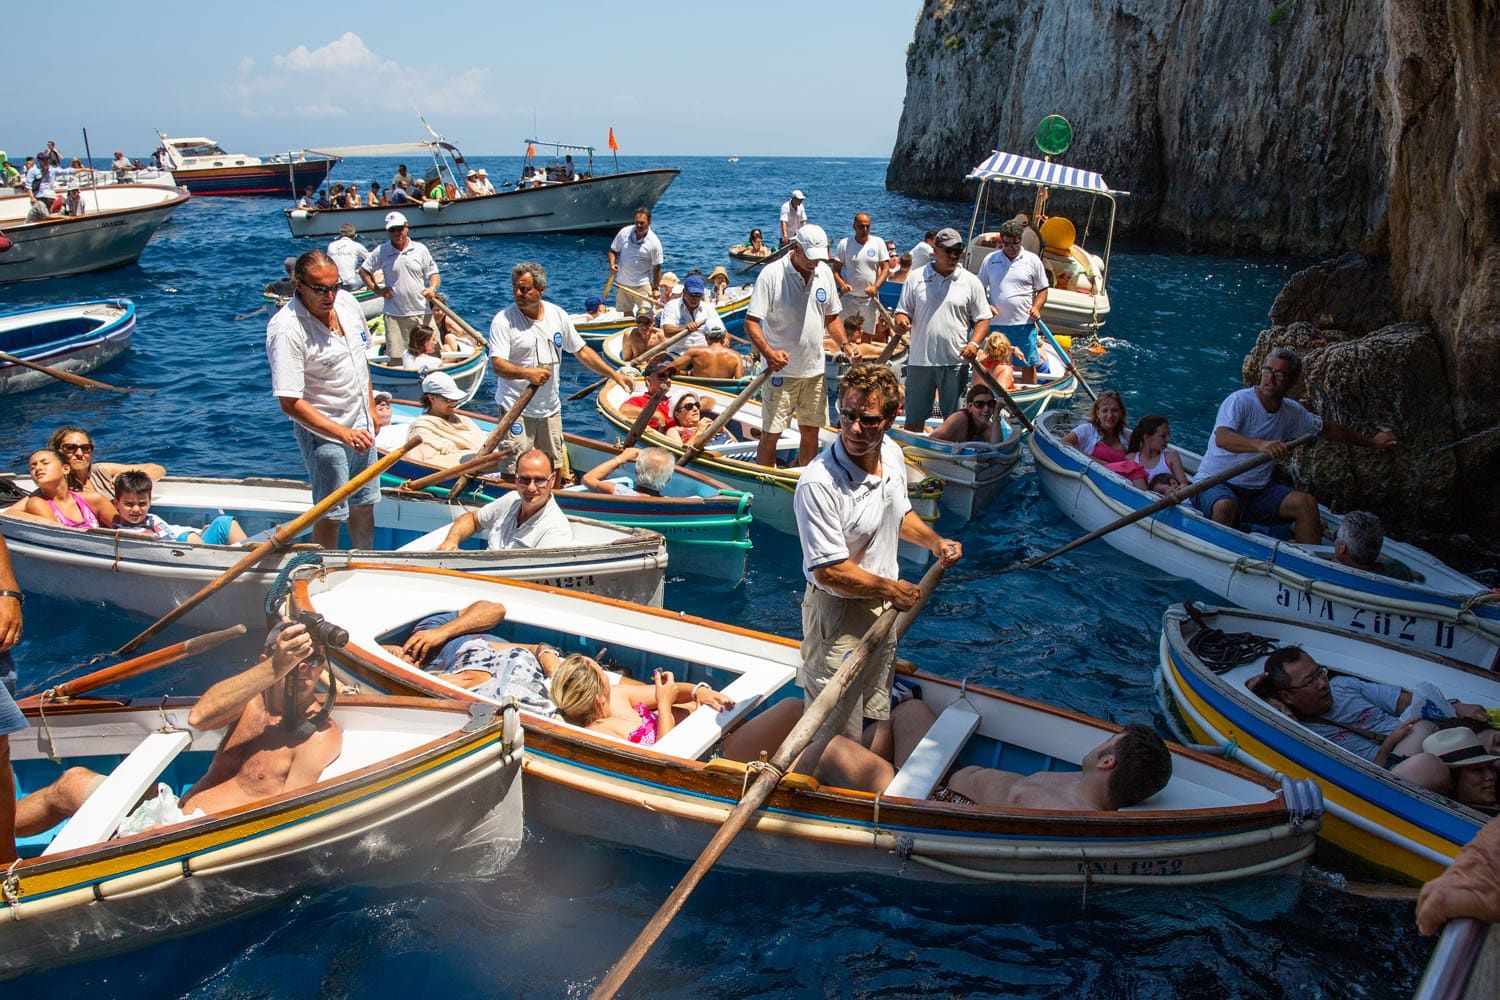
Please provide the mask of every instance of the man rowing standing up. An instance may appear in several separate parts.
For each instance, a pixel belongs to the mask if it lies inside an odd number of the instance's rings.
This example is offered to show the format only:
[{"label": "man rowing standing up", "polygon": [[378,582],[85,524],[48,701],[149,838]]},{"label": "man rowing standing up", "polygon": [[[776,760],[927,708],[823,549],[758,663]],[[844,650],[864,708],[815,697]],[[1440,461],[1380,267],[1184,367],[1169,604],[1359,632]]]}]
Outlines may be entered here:
[{"label": "man rowing standing up", "polygon": [[616,235],[607,253],[610,271],[617,287],[615,308],[623,314],[630,316],[639,302],[650,302],[660,281],[663,258],[663,248],[660,240],[651,228],[651,210],[641,206],[635,212],[633,225],[623,227]]},{"label": "man rowing standing up", "polygon": [[714,306],[705,299],[706,285],[700,274],[690,274],[683,282],[682,297],[669,300],[662,313],[662,328],[666,337],[670,338],[685,330],[689,332],[687,337],[670,350],[672,354],[678,355],[692,348],[706,347],[707,341],[705,331],[726,329],[722,320]]},{"label": "man rowing standing up", "polygon": [[[394,211],[386,214],[384,226],[389,239],[368,255],[357,271],[366,287],[384,298],[384,318],[387,355],[393,359],[400,359],[407,349],[410,333],[427,318],[440,283],[438,268],[426,246],[410,239],[408,222],[403,213]],[[376,273],[383,274],[384,288],[377,285]]]},{"label": "man rowing standing up", "polygon": [[988,331],[991,312],[980,281],[961,265],[964,242],[956,230],[946,227],[935,236],[936,255],[930,264],[907,278],[895,314],[896,329],[912,335],[908,355],[905,412],[906,431],[920,434],[932,413],[935,396],[941,417],[946,418],[959,409],[962,362],[974,358]]},{"label": "man rowing standing up", "polygon": [[806,465],[817,454],[819,431],[826,419],[824,337],[830,335],[841,352],[847,345],[840,318],[841,304],[828,261],[828,238],[821,227],[809,224],[797,231],[791,252],[763,268],[754,286],[743,330],[775,374],[762,391],[762,435],[758,442],[757,463],[773,467],[780,434],[796,419],[801,435],[796,465]]},{"label": "man rowing standing up", "polygon": [[871,218],[867,212],[860,212],[853,218],[853,236],[844,238],[839,242],[830,262],[836,278],[845,317],[857,315],[863,317],[865,329],[874,331],[877,316],[876,301],[878,291],[891,271],[884,239],[871,235]]},{"label": "man rowing standing up", "polygon": [[[930,551],[947,567],[962,558],[961,544],[938,535],[910,508],[903,454],[899,445],[886,437],[899,407],[900,386],[889,367],[864,362],[854,365],[840,382],[838,437],[803,471],[793,499],[807,585],[802,604],[804,634],[798,680],[808,704],[819,694],[876,619],[890,606],[905,610],[915,605],[920,593],[918,586],[899,579],[898,546],[902,538]],[[864,718],[877,720],[876,736],[870,748],[889,761],[895,755],[889,724],[891,682],[897,636],[893,634],[873,653],[859,683],[851,687],[821,732],[861,739]]]},{"label": "man rowing standing up", "polygon": [[493,370],[497,377],[496,400],[499,413],[503,417],[528,384],[540,387],[509,432],[519,453],[535,447],[547,453],[565,481],[571,477],[562,425],[558,379],[563,351],[574,354],[589,369],[616,382],[629,392],[631,381],[612,369],[584,342],[564,310],[542,298],[547,285],[546,269],[539,263],[525,261],[513,267],[510,280],[515,302],[496,314],[489,328],[487,344]]},{"label": "man rowing standing up", "polygon": [[807,223],[807,215],[805,209],[805,199],[802,191],[798,189],[793,191],[789,200],[783,203],[780,209],[780,246],[786,246]]},{"label": "man rowing standing up", "polygon": [[1037,325],[1047,298],[1050,282],[1040,257],[1022,247],[1023,224],[1013,219],[1002,224],[998,230],[1001,248],[989,254],[981,264],[978,274],[993,310],[992,329],[1005,334],[1022,355],[1024,363],[1020,383],[1031,384],[1036,383],[1036,370],[1042,359],[1039,349]]},{"label": "man rowing standing up", "polygon": [[[1257,386],[1234,391],[1221,403],[1209,443],[1194,479],[1200,480],[1225,472],[1249,454],[1260,452],[1280,462],[1288,453],[1287,442],[1311,434],[1336,442],[1389,450],[1398,443],[1394,434],[1383,430],[1372,437],[1312,414],[1289,395],[1301,379],[1302,359],[1289,348],[1276,348],[1267,355]],[[1294,539],[1302,544],[1319,544],[1323,536],[1321,519],[1314,496],[1271,481],[1272,465],[1267,462],[1197,495],[1195,501],[1200,511],[1220,524],[1292,522]]]}]

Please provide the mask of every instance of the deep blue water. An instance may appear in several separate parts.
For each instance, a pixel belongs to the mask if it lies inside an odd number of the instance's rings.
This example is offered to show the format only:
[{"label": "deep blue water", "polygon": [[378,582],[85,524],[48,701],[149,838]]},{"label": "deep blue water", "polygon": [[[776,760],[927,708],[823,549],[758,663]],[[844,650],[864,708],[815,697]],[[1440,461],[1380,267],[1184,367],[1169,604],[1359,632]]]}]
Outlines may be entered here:
[{"label": "deep blue water", "polygon": [[[1256,918],[1244,892],[1096,897],[912,892],[903,886],[713,873],[631,982],[630,995],[708,996],[1396,996],[1410,993],[1431,946],[1415,935],[1409,902],[1374,902],[1347,895],[1314,870],[1289,914]],[[448,995],[583,996],[630,941],[686,867],[533,827],[515,860],[500,875],[328,892],[186,940],[7,984],[5,995],[193,996]],[[13,469],[58,426],[76,422],[92,430],[102,459],[152,459],[181,474],[304,475],[290,429],[269,394],[259,293],[286,257],[317,245],[291,239],[274,199],[192,199],[154,239],[136,266],[106,274],[0,288],[0,309],[116,295],[135,299],[140,319],[132,351],[97,377],[157,392],[122,396],[58,388],[0,400],[5,459]],[[904,643],[903,654],[929,668],[1116,720],[1158,724],[1150,688],[1161,612],[1171,602],[1204,594],[1096,543],[1025,575],[992,576],[999,565],[1058,546],[1077,533],[1041,495],[1027,462],[1013,475],[1010,491],[962,535],[966,551]],[[1182,255],[1116,248],[1108,354],[1080,356],[1091,384],[1120,388],[1134,417],[1153,410],[1170,415],[1176,437],[1198,448],[1294,261]],[[670,269],[710,268],[755,225],[774,233],[777,208],[794,186],[807,192],[809,215],[839,239],[857,209],[871,212],[875,231],[908,249],[927,227],[968,228],[970,206],[913,199],[883,190],[884,160],[690,158],[655,214]],[[548,297],[572,309],[604,286],[606,236],[430,240],[453,306],[478,328],[508,302],[509,267],[528,258],[548,267]],[[109,608],[37,597],[26,605],[26,635],[17,651],[22,689],[35,689],[134,634],[143,624]],[[671,583],[668,606],[792,636],[799,632],[800,554],[790,537],[758,532],[747,584],[727,597]],[[130,683],[126,693],[195,693],[252,657],[247,643],[207,663],[179,664]],[[395,160],[341,164],[334,180],[389,179]],[[603,422],[591,408],[566,411],[569,429],[602,434]],[[479,159],[499,179],[519,173],[517,158]],[[582,367],[564,367],[564,390],[585,383]],[[632,157],[627,167],[673,165]],[[475,404],[494,408],[488,389]]]}]

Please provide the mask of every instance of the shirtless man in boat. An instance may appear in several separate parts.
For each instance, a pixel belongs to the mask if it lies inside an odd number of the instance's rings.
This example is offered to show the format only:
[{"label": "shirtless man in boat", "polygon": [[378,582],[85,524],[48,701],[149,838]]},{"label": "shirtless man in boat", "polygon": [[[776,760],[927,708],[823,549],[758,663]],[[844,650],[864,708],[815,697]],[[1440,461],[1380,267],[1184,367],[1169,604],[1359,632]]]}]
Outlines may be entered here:
[{"label": "shirtless man in boat", "polygon": [[964,804],[1086,811],[1115,811],[1146,800],[1166,786],[1171,776],[1171,754],[1160,737],[1142,725],[1128,725],[1119,733],[1088,752],[1083,758],[1081,772],[1041,772],[1025,775],[977,766],[964,767],[952,775],[946,787],[938,792],[937,799]]},{"label": "shirtless man in boat", "polygon": [[674,362],[681,372],[699,378],[737,379],[744,376],[745,357],[729,345],[727,329],[713,328],[705,332],[706,346],[693,347],[678,356]]}]

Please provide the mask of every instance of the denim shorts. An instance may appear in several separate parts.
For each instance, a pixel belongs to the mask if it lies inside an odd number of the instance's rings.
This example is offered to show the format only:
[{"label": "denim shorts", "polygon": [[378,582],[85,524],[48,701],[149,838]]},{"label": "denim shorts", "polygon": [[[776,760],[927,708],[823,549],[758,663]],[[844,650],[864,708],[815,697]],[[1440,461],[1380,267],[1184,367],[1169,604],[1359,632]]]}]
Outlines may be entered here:
[{"label": "denim shorts", "polygon": [[189,536],[196,530],[200,535],[203,543],[214,545],[229,545],[229,541],[233,516],[225,514],[217,517],[208,525],[201,529],[188,529],[180,532],[175,540],[185,542],[190,540]]},{"label": "denim shorts", "polygon": [[1265,486],[1257,489],[1247,489],[1221,484],[1204,491],[1194,498],[1199,510],[1206,516],[1211,517],[1213,505],[1220,500],[1235,500],[1238,504],[1238,519],[1240,523],[1273,525],[1283,521],[1278,512],[1282,501],[1295,490],[1279,483],[1269,483]]},{"label": "denim shorts", "polygon": [[[5,684],[0,684],[0,738],[27,729],[28,724],[13,698],[11,692]],[[1,669],[8,669],[8,665]]]},{"label": "denim shorts", "polygon": [[[294,424],[294,432],[310,478],[314,503],[319,502],[333,493],[376,461],[376,449],[361,453],[342,444],[319,437],[298,424]],[[365,484],[352,495],[325,513],[324,518],[340,522],[349,520],[349,505],[372,505],[380,500],[380,484],[377,476]]]},{"label": "denim shorts", "polygon": [[1040,365],[1043,361],[1038,344],[1038,331],[1035,322],[1013,325],[991,325],[991,331],[1004,333],[1011,343],[1022,355],[1027,365],[1032,366]]}]

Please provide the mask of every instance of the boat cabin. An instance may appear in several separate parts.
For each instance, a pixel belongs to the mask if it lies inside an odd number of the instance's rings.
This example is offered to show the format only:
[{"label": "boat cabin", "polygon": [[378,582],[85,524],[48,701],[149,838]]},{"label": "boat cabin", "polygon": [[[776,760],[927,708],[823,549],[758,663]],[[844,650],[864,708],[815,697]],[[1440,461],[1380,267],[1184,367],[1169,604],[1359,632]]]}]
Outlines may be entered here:
[{"label": "boat cabin", "polygon": [[241,154],[228,154],[215,140],[204,137],[170,138],[158,133],[163,143],[157,152],[165,161],[163,165],[172,169],[198,169],[219,167],[259,165],[262,161],[257,157]]}]

